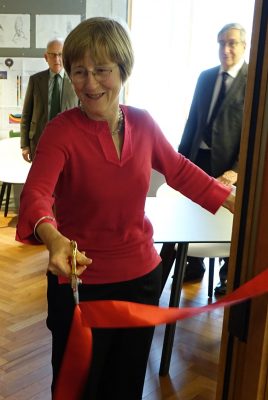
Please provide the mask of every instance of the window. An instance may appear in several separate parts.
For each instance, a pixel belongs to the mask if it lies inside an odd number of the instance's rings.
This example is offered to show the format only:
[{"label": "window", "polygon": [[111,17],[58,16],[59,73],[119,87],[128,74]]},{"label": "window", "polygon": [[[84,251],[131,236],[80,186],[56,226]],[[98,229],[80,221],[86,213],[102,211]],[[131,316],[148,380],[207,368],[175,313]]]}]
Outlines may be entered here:
[{"label": "window", "polygon": [[147,109],[158,123],[173,146],[177,148],[184,128],[197,79],[201,71],[219,64],[218,54],[217,33],[225,24],[232,22],[242,23],[247,32],[247,62],[249,53],[253,14],[254,10],[254,0],[225,0],[224,2],[215,0],[132,0],[131,34],[135,53],[135,66],[128,85],[127,104]]}]

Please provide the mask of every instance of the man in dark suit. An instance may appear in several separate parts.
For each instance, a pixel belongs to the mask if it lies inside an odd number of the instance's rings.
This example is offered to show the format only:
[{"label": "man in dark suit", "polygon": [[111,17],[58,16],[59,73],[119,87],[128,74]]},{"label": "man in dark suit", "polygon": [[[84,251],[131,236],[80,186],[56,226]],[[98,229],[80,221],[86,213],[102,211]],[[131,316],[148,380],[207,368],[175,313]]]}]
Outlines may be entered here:
[{"label": "man in dark suit", "polygon": [[[243,110],[248,67],[244,60],[246,44],[245,30],[240,24],[232,23],[224,26],[218,34],[219,56],[221,65],[204,71],[199,75],[188,118],[179,147],[179,151],[208,173],[225,184],[235,185],[237,181],[237,173],[243,114]],[[202,277],[204,273],[204,264],[202,259],[189,257],[186,271],[185,280],[197,279]],[[226,290],[226,283],[228,263],[228,259],[223,259],[224,264],[220,270],[220,281],[215,290],[215,294],[224,294]],[[225,93],[221,98],[221,105],[217,100],[223,84]],[[214,108],[218,110],[213,112]]]},{"label": "man in dark suit", "polygon": [[60,99],[59,109],[62,111],[72,108],[78,105],[78,100],[71,83],[67,75],[64,71],[62,61],[63,40],[59,39],[54,39],[49,42],[44,56],[48,64],[49,69],[30,76],[28,85],[25,97],[20,126],[21,132],[21,139],[22,157],[30,163],[33,159],[38,141],[47,122],[50,118],[51,104],[54,81],[55,74],[59,74],[58,83]]}]

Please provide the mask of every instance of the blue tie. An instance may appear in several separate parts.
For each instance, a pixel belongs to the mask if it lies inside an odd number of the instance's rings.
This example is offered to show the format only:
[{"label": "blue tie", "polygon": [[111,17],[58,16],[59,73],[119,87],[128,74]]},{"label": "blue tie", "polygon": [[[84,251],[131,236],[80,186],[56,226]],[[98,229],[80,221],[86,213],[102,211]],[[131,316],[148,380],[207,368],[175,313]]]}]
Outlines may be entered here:
[{"label": "blue tie", "polygon": [[225,96],[226,92],[226,80],[228,76],[228,72],[222,72],[222,80],[220,89],[216,102],[212,111],[212,113],[205,132],[204,139],[205,143],[210,147],[211,147],[212,127],[214,121]]}]

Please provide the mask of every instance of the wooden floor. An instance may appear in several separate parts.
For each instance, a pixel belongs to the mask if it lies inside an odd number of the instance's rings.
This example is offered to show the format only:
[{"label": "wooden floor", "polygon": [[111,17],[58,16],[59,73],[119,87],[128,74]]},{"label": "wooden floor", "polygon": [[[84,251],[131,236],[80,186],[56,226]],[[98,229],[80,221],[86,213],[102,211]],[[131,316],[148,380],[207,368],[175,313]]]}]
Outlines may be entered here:
[{"label": "wooden floor", "polygon": [[[50,334],[45,325],[46,311],[46,284],[45,273],[47,261],[47,253],[43,246],[27,246],[14,241],[16,221],[16,215],[11,213],[5,218],[0,211],[0,400],[50,400],[51,369],[50,362],[51,341]],[[178,322],[169,375],[165,377],[159,377],[158,373],[160,361],[164,330],[164,326],[157,326],[149,360],[143,397],[144,400],[215,400],[217,370],[222,322],[223,310],[219,309],[207,314],[201,314],[193,318]],[[207,278],[206,273],[203,280],[194,284],[184,284],[181,306],[199,306],[208,304],[207,291]],[[167,306],[170,292],[171,277],[167,284],[161,299],[161,305]],[[215,281],[219,273],[215,271]]]}]

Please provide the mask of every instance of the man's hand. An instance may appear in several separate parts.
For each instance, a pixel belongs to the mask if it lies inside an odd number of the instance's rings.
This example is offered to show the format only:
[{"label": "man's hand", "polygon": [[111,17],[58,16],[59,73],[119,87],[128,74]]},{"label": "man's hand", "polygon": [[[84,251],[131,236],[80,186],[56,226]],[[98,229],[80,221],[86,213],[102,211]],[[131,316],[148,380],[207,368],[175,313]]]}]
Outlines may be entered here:
[{"label": "man's hand", "polygon": [[30,147],[26,146],[28,147],[23,147],[22,150],[22,155],[25,161],[29,162],[30,164],[32,161],[31,156]]},{"label": "man's hand", "polygon": [[223,172],[225,173],[216,179],[225,185],[229,186],[234,185],[237,181],[238,174],[235,171],[231,170],[227,170],[229,171]]}]

